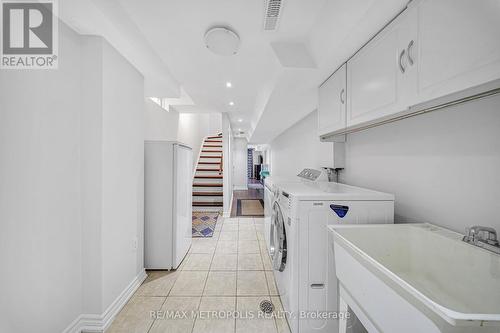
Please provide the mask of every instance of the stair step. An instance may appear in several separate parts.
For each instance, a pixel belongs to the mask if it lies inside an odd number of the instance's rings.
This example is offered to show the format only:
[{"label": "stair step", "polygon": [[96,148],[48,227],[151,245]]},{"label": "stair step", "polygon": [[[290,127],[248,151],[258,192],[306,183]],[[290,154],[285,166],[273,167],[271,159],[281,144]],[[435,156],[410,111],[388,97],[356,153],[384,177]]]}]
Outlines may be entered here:
[{"label": "stair step", "polygon": [[193,196],[223,196],[223,192],[193,192]]},{"label": "stair step", "polygon": [[209,171],[198,171],[195,173],[195,177],[200,178],[211,178],[214,176],[222,176],[222,172],[220,172],[217,170],[211,170]]},{"label": "stair step", "polygon": [[223,206],[223,202],[193,202],[192,205],[195,206],[199,206],[216,207],[221,207]]},{"label": "stair step", "polygon": [[211,192],[218,192],[223,193],[222,190],[223,190],[222,187],[199,187],[193,186],[193,192],[204,192],[202,193]]},{"label": "stair step", "polygon": [[224,177],[221,175],[195,175],[194,178],[198,178],[215,179],[221,179]]},{"label": "stair step", "polygon": [[223,183],[193,183],[193,187],[223,187]]},{"label": "stair step", "polygon": [[198,163],[198,164],[207,165],[220,165],[220,162],[207,162],[201,161],[199,162]]},{"label": "stair step", "polygon": [[206,137],[202,144],[193,184],[192,201],[193,211],[221,211],[223,208],[223,176],[220,169],[223,158],[223,146],[222,133],[216,133],[218,134]]},{"label": "stair step", "polygon": [[216,203],[223,202],[223,196],[193,196],[192,199],[193,202],[206,203]]}]

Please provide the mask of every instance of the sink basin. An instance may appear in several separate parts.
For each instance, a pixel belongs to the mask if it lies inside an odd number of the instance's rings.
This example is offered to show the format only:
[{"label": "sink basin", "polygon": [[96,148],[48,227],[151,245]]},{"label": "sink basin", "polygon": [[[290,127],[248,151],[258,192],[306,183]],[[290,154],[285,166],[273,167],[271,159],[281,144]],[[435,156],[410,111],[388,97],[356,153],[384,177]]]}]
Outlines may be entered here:
[{"label": "sink basin", "polygon": [[[405,305],[411,311],[417,310],[423,317],[431,321],[437,332],[446,331],[445,326],[468,326],[477,327],[471,332],[479,332],[478,327],[495,326],[500,326],[500,256],[461,241],[462,235],[430,224],[400,224],[396,225],[333,225],[328,227],[335,257],[336,272],[342,287],[346,289],[360,308],[370,308],[370,297],[377,297],[377,301],[384,306],[397,300],[403,303],[394,306],[394,311],[403,311]],[[367,316],[373,319],[378,315],[368,313]],[[370,282],[376,290],[372,290],[367,286]],[[381,329],[382,324],[373,323]],[[427,327],[426,332],[434,331]],[[382,282],[378,287],[374,284]],[[500,331],[498,327],[493,332]]]}]

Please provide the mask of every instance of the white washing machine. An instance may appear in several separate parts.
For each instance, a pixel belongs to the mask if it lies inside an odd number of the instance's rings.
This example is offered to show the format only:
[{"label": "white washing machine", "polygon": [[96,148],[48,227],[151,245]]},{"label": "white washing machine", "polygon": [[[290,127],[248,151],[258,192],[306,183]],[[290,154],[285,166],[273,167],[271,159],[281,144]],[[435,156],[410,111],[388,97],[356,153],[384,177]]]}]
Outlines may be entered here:
[{"label": "white washing machine", "polygon": [[[296,183],[318,181],[328,181],[328,177],[325,171],[305,168],[297,176],[291,177],[283,177],[269,176],[264,179],[264,231],[267,248],[270,255],[271,255],[270,239],[271,229],[271,222],[273,218],[273,206],[279,192],[279,184],[286,183]],[[308,174],[308,179],[302,176]]]},{"label": "white washing machine", "polygon": [[394,217],[394,195],[336,183],[320,182],[279,183],[279,193],[273,208],[274,213],[270,233],[270,244],[275,279],[285,311],[291,313],[289,322],[292,333],[321,332],[338,332],[338,321],[334,317],[338,309],[338,285],[333,264],[329,264],[328,236],[326,226],[333,224],[360,224],[393,223]]}]

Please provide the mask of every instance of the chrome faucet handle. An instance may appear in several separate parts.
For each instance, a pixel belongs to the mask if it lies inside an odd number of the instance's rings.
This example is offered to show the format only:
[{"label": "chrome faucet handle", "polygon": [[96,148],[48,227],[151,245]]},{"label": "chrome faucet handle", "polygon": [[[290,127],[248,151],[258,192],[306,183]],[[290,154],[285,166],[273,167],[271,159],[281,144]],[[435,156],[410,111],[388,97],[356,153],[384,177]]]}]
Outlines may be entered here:
[{"label": "chrome faucet handle", "polygon": [[480,226],[472,226],[468,231],[468,238],[472,240],[473,241],[481,241],[486,242],[492,244],[498,244],[497,235],[497,234],[496,230],[490,227]]},{"label": "chrome faucet handle", "polygon": [[468,227],[466,227],[465,230],[465,235],[463,236],[463,240],[466,241],[470,240],[471,236],[470,228]]},{"label": "chrome faucet handle", "polygon": [[462,240],[467,243],[477,246],[495,253],[500,255],[500,244],[497,238],[497,233],[495,229],[489,227],[481,226],[473,226],[466,229],[466,234]]}]

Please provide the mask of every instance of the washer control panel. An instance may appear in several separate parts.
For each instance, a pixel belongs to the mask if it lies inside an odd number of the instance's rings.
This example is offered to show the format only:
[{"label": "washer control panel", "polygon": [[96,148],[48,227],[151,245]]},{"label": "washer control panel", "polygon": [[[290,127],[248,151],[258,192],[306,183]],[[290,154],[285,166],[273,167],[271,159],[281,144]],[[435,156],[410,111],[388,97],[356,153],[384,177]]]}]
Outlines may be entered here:
[{"label": "washer control panel", "polygon": [[311,181],[328,181],[328,177],[325,171],[321,170],[310,169],[306,168],[301,171],[297,176],[304,179]]}]

